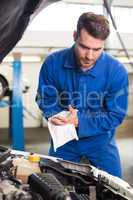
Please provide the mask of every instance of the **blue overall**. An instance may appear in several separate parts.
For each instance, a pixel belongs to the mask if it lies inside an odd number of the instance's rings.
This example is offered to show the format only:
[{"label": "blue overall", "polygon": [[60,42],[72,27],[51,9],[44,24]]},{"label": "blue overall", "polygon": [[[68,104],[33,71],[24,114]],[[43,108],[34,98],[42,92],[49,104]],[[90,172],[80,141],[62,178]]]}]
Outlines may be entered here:
[{"label": "blue overall", "polygon": [[48,56],[43,64],[40,72],[38,89],[37,102],[46,119],[57,113],[68,109],[68,105],[71,105],[78,110],[78,122],[77,132],[79,139],[78,141],[74,140],[71,141],[54,151],[52,143],[49,151],[49,155],[54,156],[75,162],[79,162],[82,156],[85,156],[91,164],[116,176],[121,177],[121,167],[119,155],[115,140],[115,130],[122,122],[126,114],[128,98],[128,75],[123,65],[116,59],[104,52],[101,55],[93,67],[86,71],[82,71],[77,65],[75,60],[74,47],[56,52]]}]

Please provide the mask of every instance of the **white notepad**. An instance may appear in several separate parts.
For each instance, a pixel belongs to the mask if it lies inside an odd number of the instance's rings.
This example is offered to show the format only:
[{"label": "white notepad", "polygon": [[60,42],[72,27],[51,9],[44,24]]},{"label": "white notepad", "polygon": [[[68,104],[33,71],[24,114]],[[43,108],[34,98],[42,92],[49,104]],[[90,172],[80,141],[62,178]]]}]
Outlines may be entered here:
[{"label": "white notepad", "polygon": [[[51,118],[49,118],[48,122],[48,126],[53,142],[55,152],[57,148],[61,146],[70,141],[75,139],[78,140],[78,138],[76,130],[73,124],[67,124],[58,126],[51,123]],[[51,117],[60,116],[65,117],[67,118],[70,114],[70,112],[68,111],[63,111]]]}]

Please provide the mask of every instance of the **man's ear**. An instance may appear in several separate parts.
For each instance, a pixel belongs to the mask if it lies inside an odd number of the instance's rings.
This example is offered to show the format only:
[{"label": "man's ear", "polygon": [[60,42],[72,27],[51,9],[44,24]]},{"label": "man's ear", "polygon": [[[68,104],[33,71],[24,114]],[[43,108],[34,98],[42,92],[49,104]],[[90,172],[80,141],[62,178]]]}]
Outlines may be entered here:
[{"label": "man's ear", "polygon": [[74,41],[76,41],[78,37],[78,35],[76,31],[73,32],[73,37]]}]

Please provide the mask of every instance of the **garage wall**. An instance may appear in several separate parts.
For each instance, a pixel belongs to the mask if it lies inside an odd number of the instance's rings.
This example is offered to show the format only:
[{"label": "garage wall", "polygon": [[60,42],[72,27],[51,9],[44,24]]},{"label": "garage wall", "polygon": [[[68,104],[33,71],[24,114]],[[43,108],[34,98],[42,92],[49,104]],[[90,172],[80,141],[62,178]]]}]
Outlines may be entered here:
[{"label": "garage wall", "polygon": [[25,109],[24,110],[24,123],[25,127],[35,127],[40,126],[41,116],[40,112],[37,105],[36,106],[35,99],[37,89],[38,81],[39,72],[41,65],[41,63],[23,63],[23,74],[25,77],[27,76],[30,83],[30,87],[29,92],[23,95],[24,105]]},{"label": "garage wall", "polygon": [[[43,120],[39,109],[35,102],[35,98],[38,82],[38,77],[40,69],[42,63],[22,63],[23,71],[23,75],[26,79],[27,78],[30,83],[30,87],[29,91],[25,94],[23,94],[24,107],[29,111],[27,113],[25,110],[24,108],[24,126],[26,127],[30,127],[47,126],[46,120]],[[127,118],[122,126],[123,127],[119,129],[120,134],[122,133],[123,136],[124,132],[124,131],[127,127],[131,130],[129,131],[132,132],[133,128],[133,122],[132,124],[133,118],[133,75],[131,72],[129,75],[130,82],[129,93],[129,103],[128,114]],[[8,121],[9,115],[9,108],[7,107],[5,108],[0,108],[0,128],[7,128],[9,125],[9,119]]]},{"label": "garage wall", "polygon": [[124,121],[118,129],[117,132],[117,137],[133,137],[133,74],[131,74],[133,73],[129,74],[129,99],[128,112],[127,116]]},{"label": "garage wall", "polygon": [[[39,71],[40,69],[41,63],[22,63],[23,72],[23,76],[27,79],[30,84],[30,88],[28,92],[24,94],[23,95],[23,100],[24,106],[28,112],[25,111],[25,108],[24,111],[24,126],[27,127],[36,127],[40,126],[41,122],[41,118],[42,118],[39,110],[35,102],[35,97],[37,88]],[[9,108],[7,107],[3,108],[0,108],[0,128],[7,128],[9,125]],[[8,100],[8,98],[5,98],[5,100]],[[1,65],[0,67],[5,67]],[[5,65],[4,63],[3,65]]]},{"label": "garage wall", "polygon": [[[18,44],[16,48],[22,48],[22,47],[26,48],[26,47],[34,49],[34,52],[32,52],[35,56],[38,52],[38,48],[37,50],[36,47],[41,47],[41,54],[44,55],[47,47],[50,51],[54,46],[54,48],[59,47],[63,48],[63,47],[72,45],[73,41],[72,36],[72,32],[59,32],[55,31],[57,32],[36,32],[32,33],[30,32],[26,32],[23,38]],[[36,104],[35,103],[35,99],[37,84],[38,76],[41,64],[42,63],[37,63],[27,62],[29,63],[24,63],[22,64],[23,68],[23,75],[27,77],[31,85],[28,93],[23,95],[24,99],[24,106],[28,109],[28,113],[24,111],[24,123],[25,127],[35,127],[43,125],[46,126],[46,122],[45,120],[43,121],[39,110]],[[129,106],[128,116],[127,118],[125,123],[124,121],[124,126],[129,126],[128,123],[130,123],[130,127],[133,119],[133,73],[129,73],[130,83],[130,87]],[[8,119],[9,114],[8,109],[8,107],[4,108],[0,108],[0,128],[4,127],[8,127],[9,124]],[[125,42],[127,48],[132,49],[131,42],[133,38],[133,34],[127,34],[122,36]],[[110,46],[110,48],[120,48],[118,41],[116,43],[116,38],[113,34],[108,41],[108,46]],[[133,127],[130,128],[133,130]],[[2,63],[0,67],[3,65]]]}]

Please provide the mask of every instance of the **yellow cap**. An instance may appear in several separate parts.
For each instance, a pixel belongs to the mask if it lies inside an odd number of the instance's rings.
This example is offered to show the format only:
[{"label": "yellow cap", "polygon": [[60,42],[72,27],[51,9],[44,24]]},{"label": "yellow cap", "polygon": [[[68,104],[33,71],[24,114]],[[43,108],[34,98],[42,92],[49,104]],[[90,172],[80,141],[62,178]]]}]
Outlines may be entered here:
[{"label": "yellow cap", "polygon": [[30,154],[28,158],[29,161],[34,162],[39,162],[40,160],[40,156],[36,154]]}]

